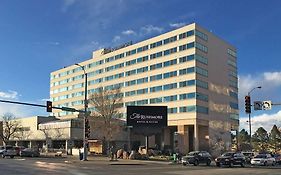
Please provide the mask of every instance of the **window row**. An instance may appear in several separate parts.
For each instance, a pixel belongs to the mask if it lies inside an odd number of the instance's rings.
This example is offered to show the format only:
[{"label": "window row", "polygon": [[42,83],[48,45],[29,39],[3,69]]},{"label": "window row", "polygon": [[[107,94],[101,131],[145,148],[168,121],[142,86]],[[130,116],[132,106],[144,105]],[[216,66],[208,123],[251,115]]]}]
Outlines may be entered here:
[{"label": "window row", "polygon": [[[85,69],[89,69],[99,65],[113,61],[125,57],[125,55],[128,56],[145,51],[149,49],[148,45],[147,45],[139,47],[139,48],[128,51],[126,53],[122,53],[108,58],[103,59],[105,60],[100,60],[93,63],[91,63],[85,66]],[[163,45],[177,41],[177,35],[151,44],[150,45],[150,49]],[[71,70],[54,75],[51,76],[51,80],[57,78],[61,77],[78,72],[78,71],[82,71],[82,67],[78,67]],[[194,35],[194,30],[192,30],[181,34],[179,34],[179,39],[181,39]],[[209,40],[208,39],[207,35],[197,30],[195,30],[195,35],[205,40]],[[228,49],[228,54],[232,55],[232,56],[236,57],[236,52],[230,49]]]}]

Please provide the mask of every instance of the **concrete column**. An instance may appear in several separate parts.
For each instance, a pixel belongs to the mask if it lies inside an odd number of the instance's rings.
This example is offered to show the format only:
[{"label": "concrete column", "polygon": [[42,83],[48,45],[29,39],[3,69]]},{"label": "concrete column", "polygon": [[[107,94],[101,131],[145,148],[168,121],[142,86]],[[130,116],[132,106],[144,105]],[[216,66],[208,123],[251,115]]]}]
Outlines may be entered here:
[{"label": "concrete column", "polygon": [[32,141],[30,141],[29,144],[29,148],[32,148]]},{"label": "concrete column", "polygon": [[177,125],[177,131],[178,147],[180,152],[183,153],[188,153],[189,149],[188,138],[188,126],[183,125],[179,125],[178,127]]},{"label": "concrete column", "polygon": [[66,152],[68,155],[72,155],[72,153],[73,141],[71,140],[66,140],[66,145],[65,150],[66,148]]},{"label": "concrete column", "polygon": [[195,123],[194,126],[194,150],[197,151],[199,150],[199,127],[197,123]]}]

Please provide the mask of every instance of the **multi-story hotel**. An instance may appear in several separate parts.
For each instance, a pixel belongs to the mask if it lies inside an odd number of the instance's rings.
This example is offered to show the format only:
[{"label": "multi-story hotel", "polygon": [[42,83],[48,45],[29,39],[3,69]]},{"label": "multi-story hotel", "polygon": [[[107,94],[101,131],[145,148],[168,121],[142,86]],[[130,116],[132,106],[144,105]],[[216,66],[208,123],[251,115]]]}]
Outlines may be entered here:
[{"label": "multi-story hotel", "polygon": [[[83,66],[88,75],[88,91],[89,95],[97,91],[101,87],[107,89],[111,89],[117,87],[121,87],[124,102],[122,112],[126,115],[126,106],[131,105],[154,105],[168,106],[168,127],[164,129],[162,133],[150,138],[151,143],[155,143],[164,148],[174,149],[175,147],[179,148],[181,152],[187,152],[191,150],[206,150],[215,149],[216,146],[223,146],[228,149],[231,144],[230,131],[238,128],[239,121],[238,112],[238,98],[236,49],[231,45],[194,23],[183,27],[160,35],[134,44],[128,43],[117,48],[105,49],[101,49],[93,52],[93,57],[79,64]],[[73,63],[73,65],[53,72],[51,73],[50,94],[54,106],[61,106],[83,109],[84,91],[84,71],[78,66]],[[62,111],[53,111],[55,116],[64,117],[72,117],[76,115],[70,112]],[[94,108],[89,106],[90,110]]]}]

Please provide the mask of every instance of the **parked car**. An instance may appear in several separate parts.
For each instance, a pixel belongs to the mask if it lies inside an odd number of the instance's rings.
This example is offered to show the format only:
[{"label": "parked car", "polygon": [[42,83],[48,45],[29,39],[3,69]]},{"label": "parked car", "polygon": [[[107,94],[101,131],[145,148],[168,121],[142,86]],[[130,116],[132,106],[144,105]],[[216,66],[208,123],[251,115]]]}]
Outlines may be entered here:
[{"label": "parked car", "polygon": [[229,152],[227,152],[223,154],[215,159],[216,165],[220,167],[220,166],[225,165],[229,165],[227,166],[232,167],[234,165],[240,165],[241,167],[245,167],[246,160],[245,156],[241,153]]},{"label": "parked car", "polygon": [[196,166],[202,163],[206,164],[208,167],[211,163],[211,155],[206,151],[194,151],[187,154],[187,155],[182,157],[182,163],[183,165],[192,164],[195,166]]},{"label": "parked car", "polygon": [[13,157],[17,155],[17,154],[15,149],[11,146],[6,146],[5,145],[4,150],[2,154],[3,159],[4,158],[9,156],[11,158],[15,158]]},{"label": "parked car", "polygon": [[26,148],[23,146],[14,146],[14,148],[16,151],[18,157],[20,155],[20,151]]},{"label": "parked car", "polygon": [[272,154],[260,154],[256,156],[251,160],[251,165],[262,165],[266,166],[269,165],[273,165],[274,167],[275,163],[276,165],[275,158],[270,155]]},{"label": "parked car", "polygon": [[40,155],[39,151],[37,150],[39,149],[28,148],[26,148],[20,151],[20,156],[23,157],[39,157]]},{"label": "parked car", "polygon": [[2,146],[0,146],[0,155],[2,155],[4,151],[5,148]]},{"label": "parked car", "polygon": [[275,159],[276,164],[281,164],[281,155],[280,154],[276,154],[273,156]]},{"label": "parked car", "polygon": [[243,152],[241,153],[245,156],[246,162],[246,163],[250,163],[251,159],[254,158],[255,154],[254,152]]}]

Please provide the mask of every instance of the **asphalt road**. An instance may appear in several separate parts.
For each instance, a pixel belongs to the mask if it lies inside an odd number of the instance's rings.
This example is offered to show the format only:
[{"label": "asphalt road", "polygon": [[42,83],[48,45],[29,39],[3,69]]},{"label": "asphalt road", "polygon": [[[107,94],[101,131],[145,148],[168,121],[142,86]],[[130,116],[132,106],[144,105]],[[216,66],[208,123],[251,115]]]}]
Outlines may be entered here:
[{"label": "asphalt road", "polygon": [[251,167],[249,166],[245,168],[238,167],[230,168],[220,168],[213,166],[208,167],[206,166],[196,166],[196,167],[192,165],[186,166],[171,164],[165,162],[143,161],[121,160],[114,162],[110,161],[106,158],[100,159],[94,159],[87,161],[80,161],[75,158],[16,158],[12,159],[8,158],[4,159],[0,158],[0,174],[3,175],[86,175],[90,174],[99,175],[151,175],[159,174],[170,175],[268,175],[281,175],[281,166],[269,167]]}]

